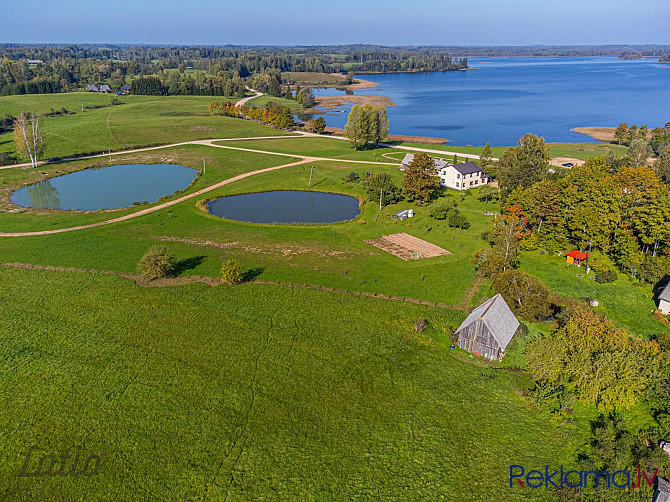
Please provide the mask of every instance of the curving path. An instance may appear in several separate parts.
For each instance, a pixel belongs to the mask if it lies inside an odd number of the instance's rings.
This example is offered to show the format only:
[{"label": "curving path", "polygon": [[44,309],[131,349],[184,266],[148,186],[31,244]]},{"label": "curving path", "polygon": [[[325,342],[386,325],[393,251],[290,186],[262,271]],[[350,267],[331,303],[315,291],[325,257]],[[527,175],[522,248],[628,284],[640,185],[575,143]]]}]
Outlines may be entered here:
[{"label": "curving path", "polygon": [[163,203],[140,211],[104,221],[90,224],[45,231],[19,232],[14,232],[0,233],[0,237],[12,237],[35,236],[45,235],[68,232],[98,227],[114,223],[125,221],[161,210],[201,195],[226,185],[247,177],[305,163],[316,160],[309,157],[305,157],[300,161],[244,173],[222,181],[193,193],[185,195],[174,200]]},{"label": "curving path", "polygon": [[[291,158],[299,158],[299,161],[245,173],[224,180],[195,192],[183,196],[133,213],[103,221],[79,226],[49,230],[25,232],[0,232],[0,237],[16,237],[48,235],[87,229],[125,221],[158,211],[201,195],[244,178],[284,168],[306,163],[323,161],[353,164],[383,165],[397,167],[397,163],[342,159],[275,152],[270,151],[216,144],[218,142],[231,141],[294,138],[302,136],[324,138],[324,136],[299,131],[297,135],[232,138],[197,140],[131,150],[73,158],[64,160],[70,161],[128,154],[162,149],[186,145],[199,145],[232,150]],[[388,145],[393,148],[414,151],[422,151],[430,153],[451,153],[435,150]],[[19,165],[3,166],[0,169],[19,168],[30,166],[30,164],[17,164]],[[346,138],[330,136],[335,139],[346,140]],[[468,158],[479,158],[469,154]],[[457,155],[465,157],[467,155],[458,153]]]}]

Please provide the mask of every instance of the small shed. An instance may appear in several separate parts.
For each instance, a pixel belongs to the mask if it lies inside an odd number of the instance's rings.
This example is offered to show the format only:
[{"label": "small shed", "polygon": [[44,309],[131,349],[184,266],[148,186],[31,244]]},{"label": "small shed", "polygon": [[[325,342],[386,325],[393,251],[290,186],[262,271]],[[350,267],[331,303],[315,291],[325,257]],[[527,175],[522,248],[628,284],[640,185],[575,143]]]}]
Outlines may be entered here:
[{"label": "small shed", "polygon": [[131,89],[131,86],[129,85],[125,85],[122,87],[122,91],[127,94],[130,93]]},{"label": "small shed", "polygon": [[661,312],[665,315],[670,314],[670,282],[664,288],[659,297],[659,303],[658,307]]},{"label": "small shed", "polygon": [[459,347],[469,352],[482,355],[494,360],[499,360],[503,358],[507,347],[514,335],[520,324],[507,304],[499,293],[492,298],[474,309],[457,330]]},{"label": "small shed", "polygon": [[663,478],[658,477],[656,487],[652,498],[652,502],[670,502],[670,482]]},{"label": "small shed", "polygon": [[99,91],[100,92],[105,92],[103,93],[111,92],[111,89],[109,85],[105,84],[104,84],[100,86]]},{"label": "small shed", "polygon": [[566,262],[571,265],[573,264],[579,266],[590,257],[590,254],[584,252],[579,250],[572,250],[566,254]]},{"label": "small shed", "polygon": [[87,91],[98,92],[98,89],[96,85],[92,84],[88,84],[87,83],[86,88]]},{"label": "small shed", "polygon": [[413,209],[407,209],[405,210],[401,210],[393,214],[392,217],[393,220],[398,220],[403,221],[408,218],[414,217],[414,213]]}]

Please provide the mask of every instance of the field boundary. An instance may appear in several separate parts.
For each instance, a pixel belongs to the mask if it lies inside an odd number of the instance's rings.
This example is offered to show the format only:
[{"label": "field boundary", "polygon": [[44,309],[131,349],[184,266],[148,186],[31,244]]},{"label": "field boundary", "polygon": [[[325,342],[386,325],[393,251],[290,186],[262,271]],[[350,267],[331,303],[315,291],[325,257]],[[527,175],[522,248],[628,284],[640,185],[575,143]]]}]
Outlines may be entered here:
[{"label": "field boundary", "polygon": [[[147,280],[140,274],[126,273],[115,271],[44,265],[15,262],[0,262],[0,267],[66,272],[75,272],[91,274],[114,275],[134,282],[141,287],[167,287],[195,283],[202,283],[214,287],[223,284],[219,278],[204,276],[183,276],[158,279],[151,281]],[[452,310],[465,311],[461,305],[451,305],[441,302],[435,302],[400,296],[395,296],[378,293],[342,289],[310,284],[260,280],[249,280],[245,284],[270,285],[299,288],[383,299]]]}]

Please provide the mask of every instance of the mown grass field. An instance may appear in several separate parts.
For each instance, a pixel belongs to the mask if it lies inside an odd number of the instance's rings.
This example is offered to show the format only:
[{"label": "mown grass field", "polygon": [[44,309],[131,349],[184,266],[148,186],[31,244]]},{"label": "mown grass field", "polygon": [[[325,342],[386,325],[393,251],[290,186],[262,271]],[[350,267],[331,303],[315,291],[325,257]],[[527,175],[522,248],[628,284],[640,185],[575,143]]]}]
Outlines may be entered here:
[{"label": "mown grass field", "polygon": [[[548,143],[551,157],[568,157],[582,160],[586,160],[591,157],[603,156],[610,151],[618,155],[623,155],[626,151],[626,146],[604,143]],[[403,145],[447,151],[480,155],[484,146],[466,146],[444,145],[402,143]],[[500,158],[508,147],[491,147],[493,157]]]},{"label": "mown grass field", "polygon": [[[182,242],[166,242],[182,258],[202,257],[189,274],[217,276],[222,259],[233,257],[248,269],[263,269],[260,279],[302,283],[412,297],[458,305],[476,277],[469,261],[474,252],[484,246],[478,235],[487,228],[491,217],[482,213],[497,209],[469,195],[460,203],[460,195],[455,196],[459,206],[473,226],[467,230],[452,229],[444,222],[432,220],[425,209],[414,204],[402,203],[385,207],[381,212],[374,202],[365,205],[360,217],[350,222],[332,225],[289,226],[257,225],[226,220],[205,213],[196,207],[197,200],[238,193],[271,189],[304,189],[308,187],[311,164],[295,166],[245,179],[164,210],[121,223],[70,233],[9,239],[4,239],[0,252],[0,261],[22,261],[40,264],[115,270],[133,272],[137,262],[148,247],[170,237],[222,244],[233,244],[224,249]],[[192,146],[184,149],[127,157],[157,162],[166,160],[166,154],[174,162],[197,167],[203,156],[208,156],[208,173],[200,177],[189,192],[242,171],[288,163],[294,159],[204,147]],[[353,170],[363,178],[366,172],[388,171],[399,184],[402,174],[396,167],[321,162],[314,164],[313,190],[344,193],[363,198],[364,192],[358,183],[345,183],[342,179]],[[443,247],[453,253],[449,256],[405,262],[367,244],[363,240],[397,232],[406,232]],[[4,231],[25,231],[63,228],[78,223],[78,215],[71,212],[42,210],[19,213],[0,213],[0,227]],[[131,210],[89,213],[81,216],[81,222],[101,221]],[[398,209],[415,208],[416,216],[407,222],[394,223],[389,216]],[[68,249],[68,253],[54,253],[54,249]],[[472,301],[477,301],[482,295],[475,294]]]},{"label": "mown grass field", "polygon": [[[208,109],[209,103],[216,100],[220,101],[226,98],[203,96],[130,96],[119,97],[122,104],[81,112],[81,103],[88,105],[110,104],[110,96],[97,93],[67,93],[63,94],[16,96],[0,97],[0,115],[11,114],[15,116],[22,111],[47,112],[51,107],[57,110],[64,107],[75,114],[42,118],[46,147],[43,158],[60,157],[109,150],[113,151],[151,144],[166,144],[199,139],[237,137],[286,134],[281,131],[266,127],[253,122],[211,115]],[[0,134],[0,152],[16,153],[12,133]]]},{"label": "mown grass field", "polygon": [[[652,286],[636,287],[630,279],[622,273],[615,282],[608,284],[600,284],[588,277],[584,267],[569,266],[565,262],[565,257],[556,256],[540,255],[538,251],[521,253],[521,268],[530,273],[540,278],[552,291],[575,298],[592,298],[598,301],[599,305],[595,310],[605,314],[620,326],[645,337],[660,333],[670,333],[670,329],[653,318],[652,312],[656,307],[655,300],[652,295]],[[577,277],[578,273],[585,277]],[[593,271],[589,277],[594,276]]]},{"label": "mown grass field", "polygon": [[283,81],[289,81],[301,85],[313,85],[317,84],[332,85],[344,85],[346,80],[345,76],[311,72],[283,72],[281,75]]},{"label": "mown grass field", "polygon": [[302,108],[298,102],[294,100],[269,96],[267,95],[263,95],[253,99],[246,103],[247,106],[253,106],[259,108],[265,108],[266,103],[273,102],[285,106],[299,112]]},{"label": "mown grass field", "polygon": [[[468,356],[450,351],[443,329],[463,319],[460,312],[318,291],[256,285],[211,288],[202,284],[168,288],[141,288],[124,279],[90,274],[20,270],[0,267],[2,314],[0,318],[0,393],[3,405],[0,409],[0,493],[3,500],[349,500],[555,500],[555,491],[509,489],[509,464],[539,465],[569,463],[584,429],[579,424],[559,426],[530,406],[515,390],[515,374],[472,363]],[[29,447],[37,446],[42,454],[62,454],[67,448],[80,448],[83,458],[96,454],[101,460],[97,476],[18,478]],[[412,322],[421,315],[432,324],[423,334],[414,334]]]}]

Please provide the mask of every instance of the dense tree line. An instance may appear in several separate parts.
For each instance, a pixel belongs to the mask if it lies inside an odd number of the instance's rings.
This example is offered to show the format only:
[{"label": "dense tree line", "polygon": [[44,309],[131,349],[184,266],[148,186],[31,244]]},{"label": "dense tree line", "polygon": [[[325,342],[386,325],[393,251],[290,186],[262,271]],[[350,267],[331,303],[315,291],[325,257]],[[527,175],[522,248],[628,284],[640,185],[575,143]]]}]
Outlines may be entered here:
[{"label": "dense tree line", "polygon": [[[161,76],[167,70],[175,70],[183,77],[186,71],[196,70],[212,77],[230,79],[238,77],[243,79],[258,75],[273,75],[277,82],[267,82],[267,88],[261,91],[276,96],[284,95],[281,86],[280,72],[319,72],[323,73],[346,72],[352,69],[359,71],[441,71],[454,70],[467,67],[467,59],[454,59],[447,51],[435,48],[356,46],[312,47],[308,48],[286,47],[202,47],[100,46],[72,45],[68,46],[50,45],[25,46],[12,44],[0,44],[0,91],[10,94],[21,92],[18,87],[7,87],[28,82],[45,80],[53,83],[53,87],[43,88],[49,92],[60,92],[81,89],[87,84],[109,83],[112,89],[118,89],[137,76],[158,75],[165,87],[171,86]],[[187,83],[179,87],[173,86],[171,94],[227,95],[216,92],[221,87],[212,82],[211,88],[200,81],[191,86]],[[28,60],[40,61],[29,65]],[[261,82],[258,87],[265,88]],[[32,93],[33,88],[25,93]]]},{"label": "dense tree line", "polygon": [[651,168],[644,166],[625,166],[613,172],[604,158],[592,158],[585,165],[575,167],[564,177],[557,181],[545,179],[526,186],[518,186],[504,202],[508,212],[519,221],[521,244],[526,249],[542,248],[559,251],[569,247],[600,252],[611,260],[623,271],[644,281],[655,282],[670,270],[670,194],[666,185]]}]

